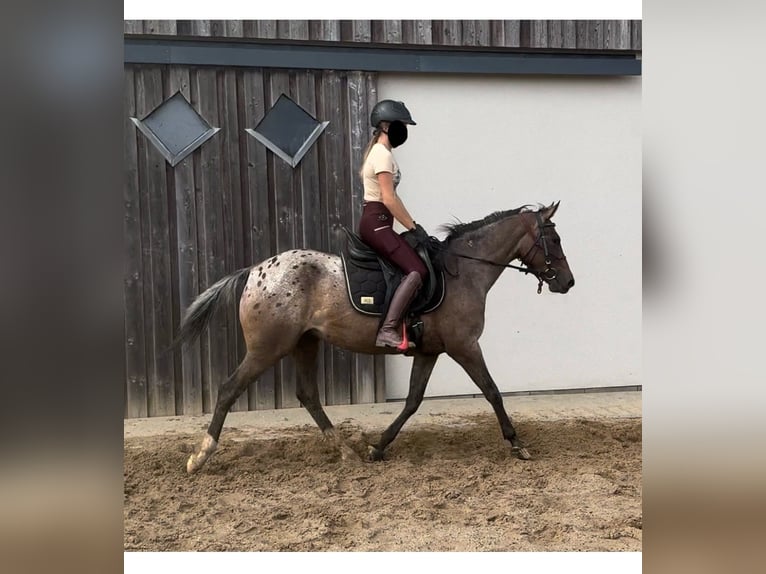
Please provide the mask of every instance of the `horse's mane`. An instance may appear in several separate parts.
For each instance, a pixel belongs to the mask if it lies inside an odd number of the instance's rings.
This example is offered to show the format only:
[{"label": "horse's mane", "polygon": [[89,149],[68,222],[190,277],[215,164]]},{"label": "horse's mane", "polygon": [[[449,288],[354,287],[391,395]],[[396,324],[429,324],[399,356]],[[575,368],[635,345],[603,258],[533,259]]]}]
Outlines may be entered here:
[{"label": "horse's mane", "polygon": [[[457,220],[452,223],[445,224],[439,227],[439,230],[447,233],[446,241],[448,241],[461,237],[470,232],[485,227],[485,226],[518,214],[534,210],[532,205],[524,205],[518,208],[504,211],[497,211],[488,215],[481,219],[470,222],[464,223]],[[538,209],[542,208],[542,205],[537,205]]]}]

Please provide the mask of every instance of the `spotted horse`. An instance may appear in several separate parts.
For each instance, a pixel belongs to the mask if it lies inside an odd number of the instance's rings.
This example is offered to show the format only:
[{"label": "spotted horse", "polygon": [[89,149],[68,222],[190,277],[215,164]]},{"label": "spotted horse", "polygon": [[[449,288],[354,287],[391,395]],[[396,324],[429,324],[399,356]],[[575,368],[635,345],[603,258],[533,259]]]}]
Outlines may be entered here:
[{"label": "spotted horse", "polygon": [[[247,352],[233,374],[221,385],[212,418],[198,451],[187,460],[187,473],[196,473],[216,450],[227,413],[240,394],[267,369],[289,354],[296,360],[296,396],[324,434],[336,443],[344,459],[359,456],[339,437],[321,405],[316,377],[319,340],[353,352],[375,354],[398,352],[394,349],[374,346],[379,318],[360,313],[351,305],[345,286],[341,256],[301,248],[282,253],[223,278],[199,295],[186,311],[176,343],[180,345],[197,339],[206,328],[215,311],[239,303],[239,318]],[[479,342],[485,322],[486,295],[505,268],[514,267],[538,278],[538,293],[545,282],[550,292],[564,294],[574,286],[574,279],[552,219],[560,203],[535,209],[528,206],[493,213],[480,220],[443,226],[447,234],[442,246],[446,268],[444,301],[432,312],[422,316],[423,334],[419,346],[411,351],[414,357],[404,409],[368,449],[369,460],[383,460],[385,449],[419,407],[438,357],[444,352],[461,365],[492,406],[503,436],[518,459],[532,458],[513,427],[497,387],[488,371]],[[525,268],[510,264],[519,259]]]}]

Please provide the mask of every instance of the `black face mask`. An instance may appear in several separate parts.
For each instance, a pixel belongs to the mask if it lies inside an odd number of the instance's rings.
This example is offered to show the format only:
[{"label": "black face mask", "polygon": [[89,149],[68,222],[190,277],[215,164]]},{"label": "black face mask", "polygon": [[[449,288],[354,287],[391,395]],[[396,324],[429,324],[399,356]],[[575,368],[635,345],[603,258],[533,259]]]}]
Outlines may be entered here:
[{"label": "black face mask", "polygon": [[399,121],[394,121],[389,125],[387,133],[389,141],[394,149],[395,148],[405,143],[408,137],[408,130],[406,125]]}]

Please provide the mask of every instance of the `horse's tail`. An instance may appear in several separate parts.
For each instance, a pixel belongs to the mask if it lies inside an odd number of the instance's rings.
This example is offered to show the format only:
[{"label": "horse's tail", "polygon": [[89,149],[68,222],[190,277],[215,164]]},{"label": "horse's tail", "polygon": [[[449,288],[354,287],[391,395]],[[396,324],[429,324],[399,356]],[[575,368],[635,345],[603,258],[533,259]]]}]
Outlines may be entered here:
[{"label": "horse's tail", "polygon": [[251,269],[247,267],[239,270],[230,275],[223,278],[210,287],[196,298],[188,308],[180,326],[179,332],[171,347],[175,348],[184,343],[192,342],[198,338],[207,327],[216,310],[222,306],[228,306],[236,302],[237,296],[241,296],[243,290]]}]

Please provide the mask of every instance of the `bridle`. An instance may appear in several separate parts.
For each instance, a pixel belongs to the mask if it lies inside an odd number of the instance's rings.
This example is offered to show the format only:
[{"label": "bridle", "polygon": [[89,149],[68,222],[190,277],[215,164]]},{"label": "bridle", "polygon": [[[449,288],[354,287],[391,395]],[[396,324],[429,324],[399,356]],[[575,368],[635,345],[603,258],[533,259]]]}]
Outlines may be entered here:
[{"label": "bridle", "polygon": [[[534,243],[520,260],[527,267],[499,263],[465,254],[457,253],[448,250],[448,252],[458,257],[474,260],[495,266],[514,269],[527,274],[533,274],[538,280],[537,294],[541,294],[544,282],[549,282],[557,278],[557,270],[552,264],[552,257],[549,250],[545,232],[545,228],[551,228],[555,227],[555,223],[549,220],[545,222],[539,212],[535,213],[538,225],[538,233]],[[542,248],[544,254],[545,268],[542,272],[537,272],[531,269],[527,261],[532,252]],[[567,259],[565,257],[555,259]]]},{"label": "bridle", "polygon": [[540,249],[541,244],[544,254],[544,260],[546,267],[541,273],[534,273],[539,281],[537,291],[539,295],[542,291],[543,281],[549,282],[557,278],[557,273],[556,268],[552,266],[552,261],[545,233],[545,229],[555,227],[555,223],[549,220],[543,221],[540,213],[535,213],[538,224],[538,235],[535,242],[524,256],[519,259],[529,267],[525,261],[532,251]]}]

